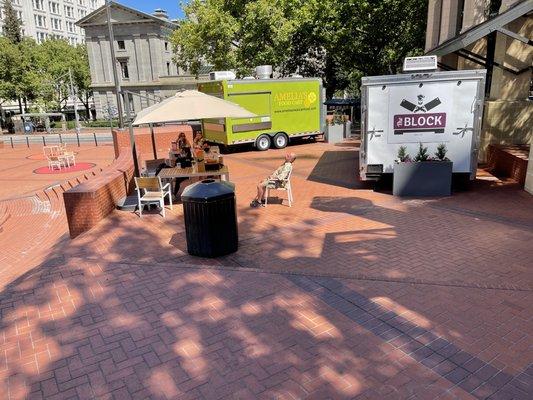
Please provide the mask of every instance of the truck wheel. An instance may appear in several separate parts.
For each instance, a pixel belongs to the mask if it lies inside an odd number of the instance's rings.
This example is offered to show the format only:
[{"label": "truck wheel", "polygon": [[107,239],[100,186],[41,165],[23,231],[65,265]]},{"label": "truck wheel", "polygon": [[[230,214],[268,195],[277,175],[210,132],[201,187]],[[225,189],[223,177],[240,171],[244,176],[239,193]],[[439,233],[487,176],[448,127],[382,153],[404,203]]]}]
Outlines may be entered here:
[{"label": "truck wheel", "polygon": [[269,149],[271,144],[271,141],[269,136],[267,135],[260,135],[257,139],[255,144],[256,148],[260,151],[265,151]]},{"label": "truck wheel", "polygon": [[286,134],[282,133],[277,133],[279,134],[276,134],[273,140],[274,147],[278,149],[280,149],[285,148],[288,144],[288,138]]}]

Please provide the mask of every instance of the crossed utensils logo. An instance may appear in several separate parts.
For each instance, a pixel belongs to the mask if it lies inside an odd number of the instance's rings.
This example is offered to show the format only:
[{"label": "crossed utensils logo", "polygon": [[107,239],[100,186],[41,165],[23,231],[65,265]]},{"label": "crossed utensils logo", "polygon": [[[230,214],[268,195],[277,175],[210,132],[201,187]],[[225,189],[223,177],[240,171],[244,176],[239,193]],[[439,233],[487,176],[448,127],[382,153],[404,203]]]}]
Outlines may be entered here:
[{"label": "crossed utensils logo", "polygon": [[426,112],[436,107],[442,103],[438,97],[424,104],[425,95],[419,94],[417,97],[417,105],[405,99],[404,98],[400,104],[400,106],[414,113],[421,112]]}]

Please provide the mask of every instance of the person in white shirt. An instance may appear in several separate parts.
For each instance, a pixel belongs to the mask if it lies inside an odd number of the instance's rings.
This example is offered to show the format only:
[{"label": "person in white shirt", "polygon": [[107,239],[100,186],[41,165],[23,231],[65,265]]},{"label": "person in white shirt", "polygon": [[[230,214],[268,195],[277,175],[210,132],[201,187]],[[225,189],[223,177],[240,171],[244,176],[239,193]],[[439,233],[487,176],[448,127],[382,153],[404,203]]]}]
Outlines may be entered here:
[{"label": "person in white shirt", "polygon": [[283,164],[274,171],[274,173],[267,178],[261,181],[257,186],[257,194],[250,204],[251,207],[255,208],[259,206],[264,206],[266,202],[266,188],[278,188],[282,186],[292,170],[293,164],[297,156],[293,153],[287,153],[284,160]]}]

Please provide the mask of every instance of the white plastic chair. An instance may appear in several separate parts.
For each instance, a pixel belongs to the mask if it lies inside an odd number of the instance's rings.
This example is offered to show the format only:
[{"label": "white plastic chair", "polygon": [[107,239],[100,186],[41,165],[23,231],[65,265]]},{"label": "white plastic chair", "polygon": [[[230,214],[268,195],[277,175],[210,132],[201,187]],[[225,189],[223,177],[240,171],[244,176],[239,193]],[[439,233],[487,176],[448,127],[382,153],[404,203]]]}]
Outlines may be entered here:
[{"label": "white plastic chair", "polygon": [[270,188],[267,185],[266,192],[265,206],[266,208],[268,202],[268,198],[270,194],[270,190],[279,190],[286,191],[288,199],[289,207],[292,207],[292,202],[294,201],[292,191],[291,183],[290,179],[292,174],[292,167],[288,174],[286,179],[282,180],[281,183],[280,187]]},{"label": "white plastic chair", "polygon": [[171,211],[172,209],[172,203],[170,183],[162,185],[160,177],[135,177],[136,188],[138,199],[139,216],[142,217],[143,204],[149,204],[158,203],[162,210],[162,215],[165,219],[165,207],[164,200],[165,196],[168,196]]}]

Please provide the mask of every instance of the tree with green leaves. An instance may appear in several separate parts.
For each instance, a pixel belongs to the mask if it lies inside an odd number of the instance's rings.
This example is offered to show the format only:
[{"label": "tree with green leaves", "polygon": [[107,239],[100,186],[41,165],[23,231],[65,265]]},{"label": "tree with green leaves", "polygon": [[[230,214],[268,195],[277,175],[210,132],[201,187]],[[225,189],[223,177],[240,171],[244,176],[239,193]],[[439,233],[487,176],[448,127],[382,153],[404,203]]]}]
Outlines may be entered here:
[{"label": "tree with green leaves", "polygon": [[31,39],[25,38],[19,43],[15,43],[5,37],[0,37],[0,98],[6,100],[19,101],[20,112],[23,113],[22,103],[24,102],[26,111],[28,101],[33,101],[40,95],[42,86],[43,77],[43,71],[41,70],[37,61],[37,44]]},{"label": "tree with green leaves", "polygon": [[25,110],[28,111],[28,103],[34,102],[43,96],[46,87],[48,76],[45,69],[46,64],[46,60],[42,60],[40,56],[40,47],[32,38],[24,38],[18,45],[20,53],[19,66],[21,73],[20,80],[17,85],[19,98],[23,100]]},{"label": "tree with green leaves", "polygon": [[17,15],[16,11],[13,6],[11,0],[4,0],[3,35],[13,43],[19,43],[22,41],[22,37],[21,28],[22,24],[20,20]]},{"label": "tree with green leaves", "polygon": [[322,78],[330,97],[336,90],[345,90],[358,95],[361,76],[367,75],[392,74],[398,72],[404,57],[423,53],[426,26],[425,17],[428,3],[424,0],[384,0],[380,1],[356,0],[193,0],[184,6],[185,18],[173,35],[172,39],[177,65],[197,75],[201,66],[207,64],[216,69],[235,69],[240,76],[249,74],[254,66],[262,64],[272,64],[283,77],[296,72],[304,76],[318,76]]},{"label": "tree with green leaves", "polygon": [[78,99],[85,105],[87,117],[90,112],[89,99],[92,94],[90,87],[91,83],[87,52],[85,45],[72,46],[65,39],[54,39],[45,41],[36,49],[35,62],[38,65],[43,78],[40,86],[41,90],[39,99],[45,108],[60,111],[66,107],[68,100],[71,96],[70,79],[70,73],[72,73],[73,83]]},{"label": "tree with green leaves", "polygon": [[0,37],[0,99],[18,101],[23,112],[22,103],[24,103],[24,109],[28,111],[28,102],[38,109],[55,110],[63,110],[67,103],[70,93],[69,71],[71,71],[76,94],[85,107],[88,119],[90,114],[91,81],[86,45],[71,46],[65,39],[48,40],[38,45],[33,39],[27,38],[22,39],[19,43],[15,43],[6,37]]},{"label": "tree with green leaves", "polygon": [[76,86],[78,99],[81,101],[85,108],[87,121],[90,117],[90,99],[93,93],[91,86],[91,77],[88,54],[86,44],[74,46],[74,56],[71,67],[72,69],[74,84]]},{"label": "tree with green leaves", "polygon": [[8,39],[4,37],[0,37],[0,99],[15,100],[18,98],[18,89],[17,85],[20,81],[21,76],[20,65],[20,51],[17,45],[13,43]]}]

